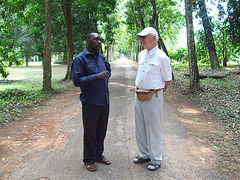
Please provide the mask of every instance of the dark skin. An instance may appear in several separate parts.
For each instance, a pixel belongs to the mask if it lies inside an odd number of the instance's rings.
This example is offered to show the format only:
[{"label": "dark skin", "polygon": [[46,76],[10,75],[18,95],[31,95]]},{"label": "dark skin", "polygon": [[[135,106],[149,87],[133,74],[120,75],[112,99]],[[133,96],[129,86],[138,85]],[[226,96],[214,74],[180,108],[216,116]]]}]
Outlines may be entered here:
[{"label": "dark skin", "polygon": [[[97,33],[92,33],[90,37],[87,41],[87,48],[91,54],[95,57],[96,57],[96,52],[100,50],[101,46],[101,38],[99,34]],[[98,72],[98,77],[99,79],[103,79],[107,78],[109,73],[107,72],[109,71],[103,71],[99,73]]]}]

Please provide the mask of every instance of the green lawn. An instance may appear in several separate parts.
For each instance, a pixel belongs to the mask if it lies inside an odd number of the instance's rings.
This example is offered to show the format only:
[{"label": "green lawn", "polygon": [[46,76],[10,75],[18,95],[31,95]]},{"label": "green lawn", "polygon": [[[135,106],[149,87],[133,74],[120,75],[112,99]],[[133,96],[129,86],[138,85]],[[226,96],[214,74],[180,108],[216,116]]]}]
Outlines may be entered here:
[{"label": "green lawn", "polygon": [[[40,63],[35,64],[31,63],[28,67],[24,66],[15,66],[7,68],[8,73],[9,71],[9,75],[6,79],[0,78],[0,91],[7,89],[11,89],[15,88],[25,90],[38,90],[42,89],[43,72],[43,68]],[[54,89],[58,89],[59,88],[59,84],[58,83],[65,77],[67,69],[67,65],[52,65],[52,84]]]}]

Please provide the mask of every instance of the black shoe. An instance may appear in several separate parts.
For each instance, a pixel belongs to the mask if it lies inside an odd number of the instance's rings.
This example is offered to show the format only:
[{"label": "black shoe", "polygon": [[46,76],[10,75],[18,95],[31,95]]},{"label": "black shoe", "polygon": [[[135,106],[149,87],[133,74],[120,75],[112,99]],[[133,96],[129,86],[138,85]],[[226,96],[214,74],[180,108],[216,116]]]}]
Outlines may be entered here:
[{"label": "black shoe", "polygon": [[153,171],[157,170],[161,165],[162,164],[150,163],[147,168],[148,170]]},{"label": "black shoe", "polygon": [[133,161],[135,164],[139,164],[150,161],[149,157],[148,159],[145,159],[139,156],[138,156],[136,157],[135,157]]}]

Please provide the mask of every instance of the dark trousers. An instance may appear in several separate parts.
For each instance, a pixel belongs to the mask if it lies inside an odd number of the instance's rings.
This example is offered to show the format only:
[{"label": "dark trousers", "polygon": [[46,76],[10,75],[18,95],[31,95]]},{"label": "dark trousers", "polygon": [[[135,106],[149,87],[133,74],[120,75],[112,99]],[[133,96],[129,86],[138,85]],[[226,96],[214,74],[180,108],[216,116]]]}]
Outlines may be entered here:
[{"label": "dark trousers", "polygon": [[103,157],[102,152],[103,154],[104,148],[104,141],[106,134],[108,121],[109,113],[109,105],[103,106],[99,106],[87,104],[84,104],[82,110],[83,121],[84,133],[84,151],[83,153],[84,157],[83,162],[86,164],[92,164],[102,159]]}]

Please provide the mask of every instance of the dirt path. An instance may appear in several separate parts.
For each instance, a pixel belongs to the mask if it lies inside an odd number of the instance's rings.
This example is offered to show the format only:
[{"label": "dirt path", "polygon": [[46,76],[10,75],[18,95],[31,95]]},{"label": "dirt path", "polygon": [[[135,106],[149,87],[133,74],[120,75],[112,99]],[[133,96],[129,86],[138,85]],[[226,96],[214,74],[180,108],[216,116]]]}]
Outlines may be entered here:
[{"label": "dirt path", "polygon": [[215,123],[215,117],[210,114],[204,114],[203,111],[188,99],[172,88],[164,95],[166,100],[164,104],[163,123],[163,163],[161,169],[155,172],[149,172],[146,168],[147,164],[140,165],[136,165],[132,163],[133,158],[138,154],[134,132],[134,114],[133,116],[134,83],[136,72],[135,64],[125,59],[122,59],[113,65],[112,70],[113,74],[110,81],[111,110],[108,131],[105,146],[105,156],[113,162],[111,166],[105,166],[98,163],[99,169],[96,173],[91,173],[84,168],[82,161],[82,137],[81,106],[79,100],[79,88],[72,88],[65,92],[54,96],[48,101],[41,106],[32,109],[26,114],[24,119],[20,121],[14,122],[6,127],[1,127],[0,132],[0,179],[24,179],[51,179],[53,180],[66,179],[70,180],[75,179],[226,179],[221,172],[218,172],[219,166],[216,161],[216,155],[212,148],[207,140],[208,133],[214,131],[221,127]]}]

